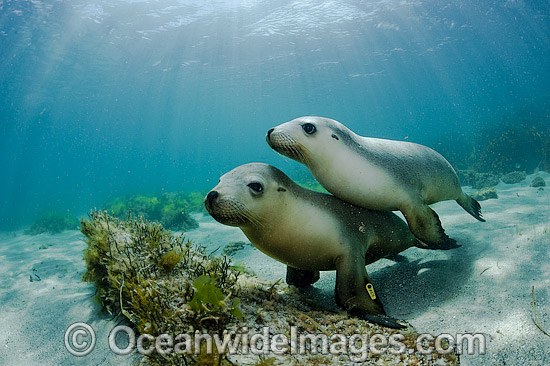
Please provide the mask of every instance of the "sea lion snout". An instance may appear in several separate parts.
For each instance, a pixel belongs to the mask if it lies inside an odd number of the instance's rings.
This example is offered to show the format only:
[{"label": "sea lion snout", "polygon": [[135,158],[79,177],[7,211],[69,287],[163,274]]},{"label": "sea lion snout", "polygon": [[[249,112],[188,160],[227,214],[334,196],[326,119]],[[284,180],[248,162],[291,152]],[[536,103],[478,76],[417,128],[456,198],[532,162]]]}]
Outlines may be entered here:
[{"label": "sea lion snout", "polygon": [[223,224],[233,226],[239,226],[244,225],[249,221],[245,207],[243,203],[237,200],[234,196],[221,193],[216,190],[212,190],[206,195],[204,202],[207,212],[217,221]]},{"label": "sea lion snout", "polygon": [[274,130],[274,128],[270,128],[272,129],[269,129],[266,135],[266,140],[269,146],[273,148],[271,140],[271,135]]},{"label": "sea lion snout", "polygon": [[205,199],[205,205],[207,209],[211,209],[214,201],[218,196],[219,198],[219,194],[217,191],[213,190],[207,194],[207,195]]},{"label": "sea lion snout", "polygon": [[284,155],[301,162],[304,160],[304,151],[302,145],[290,134],[288,132],[285,127],[281,127],[282,125],[269,129],[266,135],[266,140],[269,146],[276,151]]}]

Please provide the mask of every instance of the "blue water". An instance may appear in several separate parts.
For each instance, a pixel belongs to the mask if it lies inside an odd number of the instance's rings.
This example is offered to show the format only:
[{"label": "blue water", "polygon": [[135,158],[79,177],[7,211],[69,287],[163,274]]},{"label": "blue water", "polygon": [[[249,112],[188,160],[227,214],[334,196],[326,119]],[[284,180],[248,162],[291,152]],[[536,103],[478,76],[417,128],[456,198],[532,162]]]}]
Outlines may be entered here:
[{"label": "blue water", "polygon": [[465,154],[475,145],[478,132],[522,116],[533,116],[547,124],[550,113],[550,6],[548,1],[323,1],[253,0],[244,1],[36,0],[0,1],[0,229],[14,229],[31,222],[43,209],[54,208],[80,214],[120,194],[211,189],[221,174],[241,164],[257,160],[273,164],[291,175],[301,167],[269,149],[264,137],[268,128],[302,115],[319,115],[337,119],[362,135],[414,141],[448,151],[450,145]]}]

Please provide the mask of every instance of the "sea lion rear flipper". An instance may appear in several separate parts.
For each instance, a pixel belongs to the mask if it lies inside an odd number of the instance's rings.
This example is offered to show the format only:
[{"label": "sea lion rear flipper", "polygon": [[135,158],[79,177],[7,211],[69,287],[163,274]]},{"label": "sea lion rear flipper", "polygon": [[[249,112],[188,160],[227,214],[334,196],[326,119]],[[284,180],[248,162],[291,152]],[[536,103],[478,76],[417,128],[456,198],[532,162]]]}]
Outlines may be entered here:
[{"label": "sea lion rear flipper", "polygon": [[464,193],[463,192],[460,198],[455,201],[462,207],[470,214],[479,221],[484,222],[486,221],[482,216],[481,210],[481,206],[478,201],[473,198],[470,196]]},{"label": "sea lion rear flipper", "polygon": [[418,246],[419,248],[439,250],[447,250],[460,247],[454,239],[448,237],[445,233],[438,216],[428,205],[422,203],[418,203],[402,210],[411,231],[422,243]]},{"label": "sea lion rear flipper", "polygon": [[318,281],[320,277],[319,271],[314,271],[298,269],[288,266],[287,265],[286,282],[288,285],[292,285],[298,287],[306,287],[311,285]]}]

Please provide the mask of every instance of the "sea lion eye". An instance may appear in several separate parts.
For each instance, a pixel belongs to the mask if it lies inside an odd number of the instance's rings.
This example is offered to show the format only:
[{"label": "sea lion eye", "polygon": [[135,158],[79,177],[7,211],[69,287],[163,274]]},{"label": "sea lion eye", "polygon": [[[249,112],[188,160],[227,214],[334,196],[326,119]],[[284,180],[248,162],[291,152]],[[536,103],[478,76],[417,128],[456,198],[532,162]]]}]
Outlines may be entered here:
[{"label": "sea lion eye", "polygon": [[304,123],[306,124],[302,125],[302,129],[303,129],[305,133],[310,135],[316,132],[316,126],[310,123]]},{"label": "sea lion eye", "polygon": [[253,191],[257,193],[259,193],[263,192],[263,188],[262,184],[255,182],[251,183],[250,182],[247,186]]}]

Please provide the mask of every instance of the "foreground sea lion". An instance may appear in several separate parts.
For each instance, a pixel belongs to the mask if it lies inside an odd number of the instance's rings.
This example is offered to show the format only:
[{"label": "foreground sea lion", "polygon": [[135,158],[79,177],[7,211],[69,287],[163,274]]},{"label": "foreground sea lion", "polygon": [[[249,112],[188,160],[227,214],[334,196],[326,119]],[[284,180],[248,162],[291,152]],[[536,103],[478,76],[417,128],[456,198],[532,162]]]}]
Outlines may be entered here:
[{"label": "foreground sea lion", "polygon": [[384,257],[392,257],[412,246],[422,246],[410,232],[404,221],[391,212],[373,211],[355,206],[330,195],[316,192],[300,187],[278,169],[266,164],[252,163],[237,167],[221,177],[219,183],[205,198],[205,207],[212,217],[223,224],[239,227],[252,243],[265,254],[287,265],[287,283],[300,287],[311,285],[319,279],[319,271],[336,270],[335,298],[338,305],[354,315],[379,324],[395,328],[404,327],[392,318],[388,318],[367,274],[365,265]]},{"label": "foreground sea lion", "polygon": [[450,249],[458,247],[455,240],[448,237],[442,228],[438,215],[427,205],[446,200],[454,200],[476,219],[482,222],[481,207],[477,201],[462,191],[456,172],[445,158],[428,147],[413,143],[359,136],[337,121],[320,117],[301,117],[280,125],[268,131],[266,138],[269,145],[278,152],[306,165],[320,184],[331,193],[343,200],[359,206],[375,210],[399,210],[404,214],[411,232],[431,249]]}]

